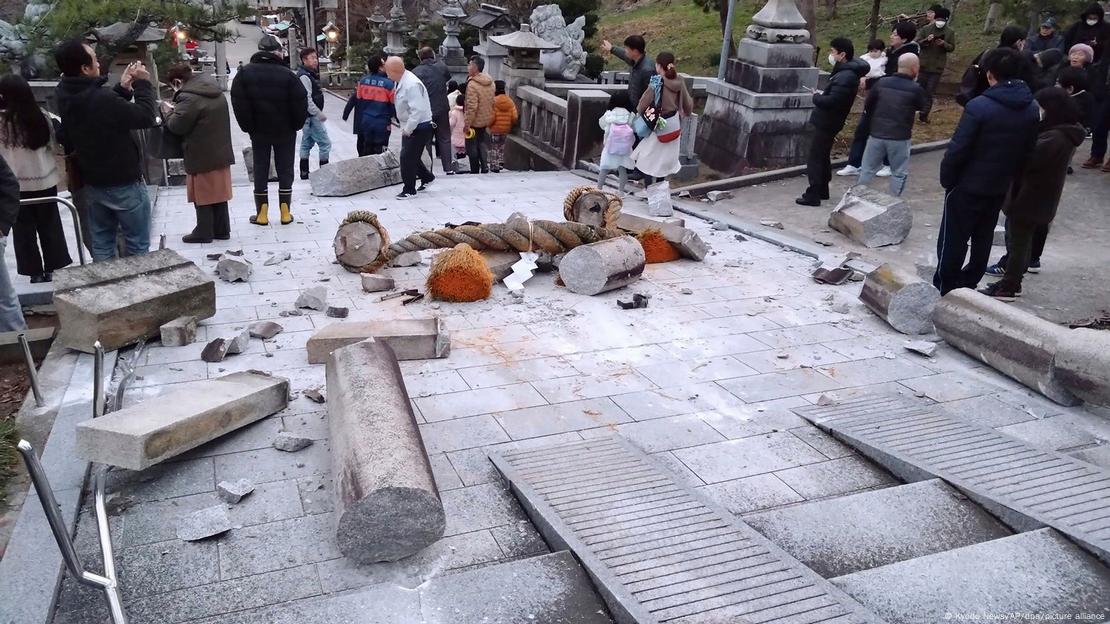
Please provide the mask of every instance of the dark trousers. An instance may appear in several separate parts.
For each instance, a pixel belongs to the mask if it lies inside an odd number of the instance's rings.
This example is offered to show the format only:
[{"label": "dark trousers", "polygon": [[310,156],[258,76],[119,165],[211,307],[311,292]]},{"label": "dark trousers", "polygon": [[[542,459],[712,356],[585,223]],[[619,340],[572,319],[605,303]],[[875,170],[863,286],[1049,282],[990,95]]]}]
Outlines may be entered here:
[{"label": "dark trousers", "polygon": [[360,134],[356,136],[356,149],[359,157],[370,155],[382,154],[386,148],[385,144],[373,142],[368,135]]},{"label": "dark trousers", "polygon": [[927,72],[921,71],[918,76],[917,82],[922,87],[925,92],[925,107],[920,113],[920,118],[924,120],[928,119],[929,114],[933,106],[935,92],[941,80],[942,73],[936,72]]},{"label": "dark trousers", "polygon": [[[12,230],[14,251],[16,256],[17,270],[20,275],[33,276],[48,273],[72,264],[72,259],[69,254],[57,203],[46,203],[19,207],[18,215]],[[52,187],[42,191],[20,192],[20,199],[28,199],[57,196],[57,187]]]},{"label": "dark trousers", "polygon": [[258,135],[251,136],[254,166],[254,191],[256,195],[268,193],[268,176],[272,153],[279,184],[279,192],[291,192],[294,178],[294,165],[296,152],[297,136],[295,133],[285,137],[276,138]]},{"label": "dark trousers", "polygon": [[[1041,259],[1051,227],[1050,224],[1036,226],[1033,231],[1030,253],[1029,263],[1037,262]],[[1009,256],[1009,249],[1011,245],[1011,219],[1006,219],[1006,233],[1007,253],[1002,256],[998,262],[999,265],[1004,267],[1008,266]]]},{"label": "dark trousers", "polygon": [[[958,288],[976,288],[984,275],[989,262],[994,232],[1005,196],[981,196],[968,193],[958,187],[946,193],[942,220],[937,246],[938,265],[933,282],[942,295]],[[970,242],[970,257],[967,256]]]},{"label": "dark trousers", "polygon": [[435,179],[422,160],[423,154],[433,137],[436,130],[429,124],[418,128],[410,135],[402,138],[402,145],[399,159],[404,193],[416,193],[416,178],[426,183]]},{"label": "dark trousers", "polygon": [[868,115],[862,115],[860,121],[855,130],[849,152],[848,165],[859,168],[862,164],[863,156],[870,133],[870,119]]},{"label": "dark trousers", "polygon": [[1100,103],[1096,103],[1093,114],[1094,118],[1092,126],[1091,149],[1091,157],[1102,159],[1107,154],[1108,134],[1110,134],[1110,94]]},{"label": "dark trousers", "polygon": [[469,158],[471,174],[484,173],[488,173],[489,169],[489,152],[490,136],[487,128],[474,128],[475,133],[475,137],[466,141],[467,154]]},{"label": "dark trousers", "polygon": [[[1046,238],[1048,225],[1039,225],[1023,221],[1008,218],[1006,223],[1007,245],[1007,253],[1005,257],[1005,274],[1002,281],[1016,289],[1020,288],[1023,278],[1033,258],[1034,243],[1039,231],[1043,230]],[[1044,238],[1042,238],[1041,247],[1042,252]]]},{"label": "dark trousers", "polygon": [[837,132],[831,132],[827,130],[817,129],[812,139],[806,165],[806,169],[809,185],[803,195],[809,198],[821,200],[827,198],[829,194],[829,186],[832,176],[832,169],[830,155]]},{"label": "dark trousers", "polygon": [[445,112],[440,115],[433,115],[433,121],[436,125],[433,144],[435,144],[437,154],[441,162],[444,172],[450,171],[454,171],[454,149],[451,142],[451,133],[449,113]]}]

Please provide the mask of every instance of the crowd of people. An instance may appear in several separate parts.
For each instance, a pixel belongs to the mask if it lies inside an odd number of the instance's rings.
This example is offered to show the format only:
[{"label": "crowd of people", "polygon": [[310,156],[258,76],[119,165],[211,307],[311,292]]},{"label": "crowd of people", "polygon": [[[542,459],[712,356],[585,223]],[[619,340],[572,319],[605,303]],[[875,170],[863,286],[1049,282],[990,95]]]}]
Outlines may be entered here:
[{"label": "crowd of people", "polygon": [[[978,288],[985,275],[1001,277],[980,292],[1008,302],[1021,295],[1024,274],[1040,270],[1040,259],[1076,150],[1089,135],[1092,155],[1081,166],[1110,172],[1110,163],[1104,164],[1110,117],[1110,100],[1107,96],[1110,68],[1110,29],[1100,5],[1092,4],[1064,33],[1058,33],[1055,19],[1045,19],[1034,36],[1013,25],[1002,30],[998,46],[979,53],[963,75],[956,100],[964,109],[941,163],[939,183],[946,193],[937,246],[937,268],[932,282],[943,294],[957,288]],[[854,186],[869,184],[875,177],[890,177],[889,194],[899,197],[906,188],[914,123],[929,123],[935,92],[958,40],[948,24],[951,14],[946,8],[936,4],[927,11],[927,24],[919,28],[911,19],[896,22],[887,45],[875,40],[858,59],[850,39],[836,38],[829,43],[830,80],[824,90],[814,92],[810,123],[814,132],[807,163],[808,186],[795,203],[815,207],[830,198],[831,150],[861,90],[865,93],[861,117],[854,134],[847,164],[837,175],[858,177]],[[989,258],[1000,213],[1005,214],[1007,253],[992,266]]]}]

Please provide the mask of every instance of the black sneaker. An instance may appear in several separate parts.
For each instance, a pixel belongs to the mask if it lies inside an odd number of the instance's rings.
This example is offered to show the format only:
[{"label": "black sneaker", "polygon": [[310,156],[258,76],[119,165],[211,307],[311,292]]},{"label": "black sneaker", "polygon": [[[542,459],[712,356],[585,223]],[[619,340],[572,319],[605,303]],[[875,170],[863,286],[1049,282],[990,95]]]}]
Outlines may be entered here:
[{"label": "black sneaker", "polygon": [[1001,280],[979,290],[979,292],[986,295],[1004,302],[1010,302],[1014,301],[1021,296],[1021,287],[1019,286],[1015,289],[1003,280]]},{"label": "black sneaker", "polygon": [[1036,274],[1041,272],[1041,264],[1039,259],[1031,261],[1028,267],[1027,272]]},{"label": "black sneaker", "polygon": [[997,276],[1002,276],[1006,275],[1004,266],[1000,264],[995,264],[988,267],[986,271],[986,275]]},{"label": "black sneaker", "polygon": [[416,192],[404,192],[404,191],[395,196],[397,200],[404,200],[416,197]]},{"label": "black sneaker", "polygon": [[421,192],[427,189],[435,180],[435,177],[430,180],[426,181],[422,181],[420,186],[418,187],[417,192]]},{"label": "black sneaker", "polygon": [[800,197],[795,199],[795,203],[799,205],[817,207],[821,206],[821,200],[811,197],[804,195]]}]

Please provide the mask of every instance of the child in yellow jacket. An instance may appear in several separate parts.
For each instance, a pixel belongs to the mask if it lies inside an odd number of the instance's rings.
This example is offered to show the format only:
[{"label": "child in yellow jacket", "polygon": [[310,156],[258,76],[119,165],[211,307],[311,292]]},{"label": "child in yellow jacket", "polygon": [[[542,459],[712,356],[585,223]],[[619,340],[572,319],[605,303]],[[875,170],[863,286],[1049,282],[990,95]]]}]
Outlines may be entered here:
[{"label": "child in yellow jacket", "polygon": [[494,118],[489,130],[491,137],[489,155],[491,172],[498,173],[503,167],[504,152],[507,136],[517,123],[519,114],[514,102],[506,93],[506,86],[504,81],[498,79],[495,83]]}]

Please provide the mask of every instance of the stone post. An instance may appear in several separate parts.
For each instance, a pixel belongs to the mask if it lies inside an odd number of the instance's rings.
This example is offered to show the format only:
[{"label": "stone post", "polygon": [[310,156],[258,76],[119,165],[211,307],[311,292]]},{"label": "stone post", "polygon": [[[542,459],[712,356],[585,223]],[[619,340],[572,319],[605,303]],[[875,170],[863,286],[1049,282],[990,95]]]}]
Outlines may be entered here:
[{"label": "stone post", "polygon": [[442,59],[447,66],[453,78],[462,81],[467,74],[468,62],[463,48],[458,38],[461,31],[460,25],[466,14],[458,0],[448,0],[447,4],[437,13],[445,20],[444,32],[445,36],[440,52]]},{"label": "stone post", "polygon": [[394,0],[389,16],[389,22],[385,25],[386,37],[386,45],[382,50],[388,55],[403,56],[406,50],[405,40],[408,30],[408,26],[406,16],[402,4],[402,0]]},{"label": "stone post", "polygon": [[606,112],[610,98],[609,94],[603,91],[591,90],[569,90],[567,100],[567,121],[563,160],[564,167],[572,170],[576,168],[579,161],[589,158],[598,153],[604,139],[604,133],[597,122]]},{"label": "stone post", "polygon": [[691,180],[697,177],[699,172],[700,161],[696,151],[696,141],[700,115],[694,114],[684,120],[680,140],[680,160],[681,170],[673,177],[678,180]]},{"label": "stone post", "polygon": [[739,45],[737,59],[727,59],[726,79],[707,81],[708,100],[697,132],[696,151],[707,165],[727,175],[740,175],[753,168],[794,166],[805,161],[810,139],[807,124],[813,99],[807,88],[816,88],[820,71],[813,66],[814,49],[803,18],[792,0],[770,0],[754,17]]}]

